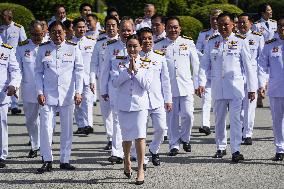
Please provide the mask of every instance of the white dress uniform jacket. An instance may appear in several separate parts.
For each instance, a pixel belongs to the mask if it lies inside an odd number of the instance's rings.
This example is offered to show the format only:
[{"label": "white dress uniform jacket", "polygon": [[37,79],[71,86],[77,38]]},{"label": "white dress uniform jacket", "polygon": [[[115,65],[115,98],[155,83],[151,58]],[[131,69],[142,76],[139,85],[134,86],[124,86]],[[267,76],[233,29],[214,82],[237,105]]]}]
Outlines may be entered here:
[{"label": "white dress uniform jacket", "polygon": [[136,31],[140,30],[142,28],[147,27],[151,28],[152,24],[151,23],[151,18],[145,18],[140,22],[142,23],[137,24],[136,27]]},{"label": "white dress uniform jacket", "polygon": [[[81,53],[77,45],[72,42],[65,41],[59,46],[50,41],[40,46],[37,58],[36,59],[36,64],[35,73],[37,93],[38,95],[43,94],[46,98],[46,104],[51,105],[57,105],[61,106],[73,104],[75,99],[73,99],[75,92],[81,94],[83,87],[83,77],[84,67]],[[54,85],[55,82],[58,85]]]},{"label": "white dress uniform jacket", "polygon": [[218,35],[219,34],[218,30],[214,30],[212,27],[211,29],[207,29],[202,31],[201,33],[200,31],[196,44],[196,49],[199,51],[197,52],[203,54],[204,52],[205,46],[207,43],[209,38],[215,35]]},{"label": "white dress uniform jacket", "polygon": [[0,34],[3,41],[3,43],[5,43],[10,45],[15,48],[18,46],[18,43],[27,39],[25,31],[23,26],[12,21],[10,25],[4,25],[0,26]]},{"label": "white dress uniform jacket", "polygon": [[[262,18],[261,19],[254,23],[253,29],[254,31],[262,33],[263,36],[265,41],[272,39],[276,30],[277,30],[277,21],[276,21],[272,19],[270,19],[267,21]],[[269,29],[267,26],[268,23]]]},{"label": "white dress uniform jacket", "polygon": [[161,39],[166,37],[166,32],[164,31],[159,35],[154,35],[153,33],[153,40],[155,44],[157,40]]}]

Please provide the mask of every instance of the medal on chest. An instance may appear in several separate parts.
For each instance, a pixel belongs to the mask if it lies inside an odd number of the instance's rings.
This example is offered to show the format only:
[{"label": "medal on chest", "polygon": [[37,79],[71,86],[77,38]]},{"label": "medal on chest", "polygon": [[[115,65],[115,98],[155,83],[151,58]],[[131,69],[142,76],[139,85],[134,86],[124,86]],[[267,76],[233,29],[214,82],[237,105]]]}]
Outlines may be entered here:
[{"label": "medal on chest", "polygon": [[3,60],[7,60],[8,58],[9,57],[4,55],[6,54],[2,53],[0,56],[0,59]]},{"label": "medal on chest", "polygon": [[26,49],[28,50],[25,50],[24,56],[29,58],[31,55],[31,54],[30,50]]}]

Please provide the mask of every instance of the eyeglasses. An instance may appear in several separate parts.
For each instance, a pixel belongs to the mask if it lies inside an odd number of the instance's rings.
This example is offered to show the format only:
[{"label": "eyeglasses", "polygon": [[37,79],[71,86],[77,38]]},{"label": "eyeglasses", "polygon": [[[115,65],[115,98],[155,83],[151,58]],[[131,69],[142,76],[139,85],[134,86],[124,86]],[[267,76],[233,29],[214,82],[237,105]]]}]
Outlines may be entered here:
[{"label": "eyeglasses", "polygon": [[64,31],[62,30],[54,30],[50,32],[52,33],[51,34],[55,35],[58,34],[60,35],[64,33]]}]

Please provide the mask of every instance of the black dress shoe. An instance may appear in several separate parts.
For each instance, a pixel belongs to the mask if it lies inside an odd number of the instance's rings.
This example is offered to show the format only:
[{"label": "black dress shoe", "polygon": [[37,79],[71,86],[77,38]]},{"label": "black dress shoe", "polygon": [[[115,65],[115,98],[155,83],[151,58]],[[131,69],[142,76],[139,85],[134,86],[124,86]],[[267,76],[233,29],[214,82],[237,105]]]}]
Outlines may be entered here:
[{"label": "black dress shoe", "polygon": [[104,150],[111,150],[112,148],[112,141],[109,141],[105,147],[104,146]]},{"label": "black dress shoe", "polygon": [[252,145],[252,138],[250,137],[246,137],[248,138],[244,138],[243,141],[242,145]]},{"label": "black dress shoe", "polygon": [[206,137],[207,136],[211,134],[210,128],[206,126],[201,127],[199,129],[199,133],[205,133]]},{"label": "black dress shoe", "polygon": [[144,180],[140,181],[136,180],[135,185],[140,185],[144,184]]},{"label": "black dress shoe", "polygon": [[284,157],[284,153],[276,153],[274,158],[271,160],[276,161],[283,161]]},{"label": "black dress shoe", "polygon": [[153,153],[149,150],[150,153],[152,157],[152,162],[154,166],[159,166],[160,164],[159,154],[155,154]]},{"label": "black dress shoe", "polygon": [[69,163],[60,163],[60,169],[69,170],[75,170],[75,167],[73,166]]},{"label": "black dress shoe", "polygon": [[91,126],[87,126],[85,127],[84,128],[84,132],[86,135],[90,135],[89,134],[94,132],[92,127]]},{"label": "black dress shoe", "polygon": [[131,162],[135,162],[137,159],[135,157],[131,156],[130,158]]},{"label": "black dress shoe", "polygon": [[110,156],[108,159],[108,161],[112,163],[112,164],[116,163],[117,164],[122,164],[123,163],[123,159],[119,157],[115,156]]},{"label": "black dress shoe", "polygon": [[168,136],[164,136],[164,141],[167,141],[168,140]]},{"label": "black dress shoe", "polygon": [[44,162],[41,168],[37,169],[37,173],[40,174],[44,173],[45,172],[51,172],[52,170],[52,162],[50,161],[46,162]]},{"label": "black dress shoe", "polygon": [[175,148],[174,148],[170,150],[169,155],[170,156],[176,156],[178,154],[179,150]]},{"label": "black dress shoe", "polygon": [[21,113],[21,109],[16,108],[12,108],[11,111],[12,116],[13,115],[20,114]]},{"label": "black dress shoe", "polygon": [[226,150],[217,150],[217,151],[213,157],[214,158],[221,158],[226,155]]},{"label": "black dress shoe", "polygon": [[28,158],[33,158],[37,157],[37,151],[39,150],[33,150],[31,149],[27,157]]},{"label": "black dress shoe", "polygon": [[234,163],[238,163],[239,161],[243,161],[244,160],[244,156],[242,154],[241,155],[239,151],[238,151],[232,154],[232,162]]},{"label": "black dress shoe", "polygon": [[183,148],[185,152],[191,152],[191,145],[189,143],[181,141],[182,145],[183,143]]},{"label": "black dress shoe", "polygon": [[31,146],[31,141],[29,141],[27,145],[30,146]]},{"label": "black dress shoe", "polygon": [[78,130],[73,133],[75,134],[85,134],[85,132],[84,128],[78,128]]},{"label": "black dress shoe", "polygon": [[6,167],[6,164],[4,159],[0,159],[0,168],[2,168]]}]

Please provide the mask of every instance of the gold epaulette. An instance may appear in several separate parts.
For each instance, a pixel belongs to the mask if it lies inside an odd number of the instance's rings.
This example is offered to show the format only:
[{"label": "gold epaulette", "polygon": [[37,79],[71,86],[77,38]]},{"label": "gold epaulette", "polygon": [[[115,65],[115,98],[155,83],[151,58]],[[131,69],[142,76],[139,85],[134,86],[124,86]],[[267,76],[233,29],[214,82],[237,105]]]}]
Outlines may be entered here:
[{"label": "gold epaulette", "polygon": [[13,47],[5,43],[2,43],[2,46],[9,49],[12,49]]},{"label": "gold epaulette", "polygon": [[118,41],[116,40],[118,39],[115,39],[108,41],[107,44],[108,45],[112,44]]},{"label": "gold epaulette", "polygon": [[246,37],[245,36],[238,33],[235,33],[235,36],[241,38],[241,39],[245,39]]},{"label": "gold epaulette", "polygon": [[96,38],[90,36],[86,36],[87,39],[96,40]]},{"label": "gold epaulette", "polygon": [[154,43],[155,44],[165,39],[165,37],[162,37],[162,38],[155,40]]},{"label": "gold epaulette", "polygon": [[99,35],[104,34],[107,32],[104,30],[99,30]]},{"label": "gold epaulette", "polygon": [[69,40],[66,40],[66,42],[72,45],[76,46],[78,44],[74,42]]},{"label": "gold epaulette", "polygon": [[123,60],[127,59],[127,56],[116,56],[116,59],[120,59]]},{"label": "gold epaulette", "polygon": [[29,43],[29,40],[27,39],[18,43],[19,46],[23,46]]},{"label": "gold epaulette", "polygon": [[102,37],[97,40],[97,41],[101,41],[107,39],[107,37]]},{"label": "gold epaulette", "polygon": [[210,30],[210,28],[206,29],[205,29],[200,32],[206,32]]},{"label": "gold epaulette", "polygon": [[183,35],[182,37],[186,39],[193,40],[191,37]]},{"label": "gold epaulette", "polygon": [[46,41],[46,42],[40,44],[39,46],[42,46],[50,43],[50,41]]},{"label": "gold epaulette", "polygon": [[143,62],[151,62],[151,60],[147,58],[142,58],[141,56],[140,60]]},{"label": "gold epaulette", "polygon": [[215,34],[217,35],[214,35],[208,38],[208,40],[211,40],[219,36],[219,34]]},{"label": "gold epaulette", "polygon": [[20,28],[23,26],[17,23],[14,23],[14,25]]},{"label": "gold epaulette", "polygon": [[159,50],[154,50],[154,53],[164,56],[165,54],[165,53]]},{"label": "gold epaulette", "polygon": [[275,39],[277,38],[273,38],[265,42],[265,44],[269,44],[277,40]]},{"label": "gold epaulette", "polygon": [[262,36],[262,34],[260,32],[252,31],[252,34],[260,36]]},{"label": "gold epaulette", "polygon": [[276,20],[270,19],[269,20],[273,22],[278,22]]}]

